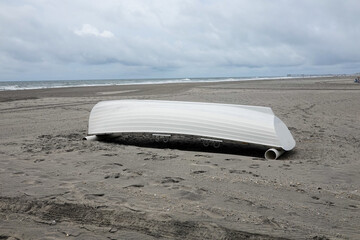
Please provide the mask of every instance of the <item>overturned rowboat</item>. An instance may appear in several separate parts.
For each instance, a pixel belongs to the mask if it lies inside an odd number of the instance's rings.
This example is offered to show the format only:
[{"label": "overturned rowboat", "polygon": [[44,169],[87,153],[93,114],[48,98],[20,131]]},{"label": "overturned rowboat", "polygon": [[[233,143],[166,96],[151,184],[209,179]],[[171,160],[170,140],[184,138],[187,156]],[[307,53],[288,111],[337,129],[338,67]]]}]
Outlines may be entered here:
[{"label": "overturned rowboat", "polygon": [[103,101],[96,104],[90,113],[88,129],[88,135],[85,139],[91,140],[102,136],[106,136],[126,134],[151,134],[156,138],[162,138],[164,142],[170,140],[172,136],[178,135],[195,137],[202,141],[205,146],[211,143],[216,147],[220,145],[223,141],[227,141],[264,146],[269,149],[265,152],[265,159],[277,159],[283,152],[292,150],[295,146],[295,141],[286,125],[277,117],[274,114],[271,108],[265,107],[241,105],[192,102],[149,100],[116,100],[114,101]]}]

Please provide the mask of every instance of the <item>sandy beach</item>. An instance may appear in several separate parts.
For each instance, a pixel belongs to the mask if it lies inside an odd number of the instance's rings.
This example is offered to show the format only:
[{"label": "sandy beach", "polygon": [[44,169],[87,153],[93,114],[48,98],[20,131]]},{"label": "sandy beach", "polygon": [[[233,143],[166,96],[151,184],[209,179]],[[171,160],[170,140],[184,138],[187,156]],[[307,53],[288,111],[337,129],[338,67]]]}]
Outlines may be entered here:
[{"label": "sandy beach", "polygon": [[[166,84],[67,88],[9,91],[0,91],[0,239],[217,239],[360,239],[360,84],[355,84],[352,77],[315,78],[236,82]],[[113,143],[81,140],[86,135],[89,113],[98,101],[116,99],[150,99],[192,101],[267,106],[288,126],[297,144],[294,150],[283,155],[279,160],[264,160],[262,151],[235,151],[211,150],[138,146]]]}]

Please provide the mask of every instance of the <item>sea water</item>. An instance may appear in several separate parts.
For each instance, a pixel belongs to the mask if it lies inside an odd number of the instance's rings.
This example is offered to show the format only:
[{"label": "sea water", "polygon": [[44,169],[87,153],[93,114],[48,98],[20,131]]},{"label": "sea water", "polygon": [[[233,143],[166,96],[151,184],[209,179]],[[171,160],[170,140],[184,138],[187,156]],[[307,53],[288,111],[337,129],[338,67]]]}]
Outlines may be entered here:
[{"label": "sea water", "polygon": [[46,88],[55,88],[74,87],[97,86],[124,85],[149,84],[162,84],[171,83],[204,82],[236,81],[255,80],[273,79],[284,78],[293,78],[291,77],[284,77],[279,76],[275,77],[247,77],[225,78],[180,78],[158,79],[114,79],[92,80],[58,80],[36,81],[4,81],[0,82],[0,91],[13,90],[41,89]]}]

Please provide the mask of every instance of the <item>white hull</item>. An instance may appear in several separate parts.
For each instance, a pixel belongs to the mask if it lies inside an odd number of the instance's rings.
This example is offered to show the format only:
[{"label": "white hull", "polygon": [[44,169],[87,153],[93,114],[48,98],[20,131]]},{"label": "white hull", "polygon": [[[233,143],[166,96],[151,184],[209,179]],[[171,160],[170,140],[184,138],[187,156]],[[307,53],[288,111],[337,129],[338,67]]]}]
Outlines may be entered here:
[{"label": "white hull", "polygon": [[284,123],[274,115],[271,108],[263,107],[239,105],[209,103],[189,102],[167,101],[145,100],[118,100],[114,101],[106,101],[100,102],[94,106],[90,114],[89,121],[88,135],[98,135],[130,133],[175,134],[197,136],[204,138],[219,139],[227,140],[244,143],[256,144],[287,151],[292,150],[295,146],[295,142],[290,132]]}]

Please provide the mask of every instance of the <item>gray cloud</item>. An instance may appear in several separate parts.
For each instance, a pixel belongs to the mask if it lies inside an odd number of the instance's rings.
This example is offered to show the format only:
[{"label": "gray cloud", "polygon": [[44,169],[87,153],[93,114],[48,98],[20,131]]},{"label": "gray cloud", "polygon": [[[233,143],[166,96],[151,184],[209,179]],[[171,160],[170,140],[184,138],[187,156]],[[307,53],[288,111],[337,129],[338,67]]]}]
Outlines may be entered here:
[{"label": "gray cloud", "polygon": [[44,1],[40,0],[26,1],[6,1],[0,1],[0,80],[47,79],[122,78],[220,76],[284,75],[288,73],[346,73],[359,72],[360,58],[356,51],[359,47],[360,31],[360,22],[358,18],[359,1],[353,0],[286,1],[282,0],[269,1],[265,0],[246,1],[232,0],[219,1],[185,0],[161,0],[147,1],[143,0],[121,1],[114,0],[100,1]]}]

